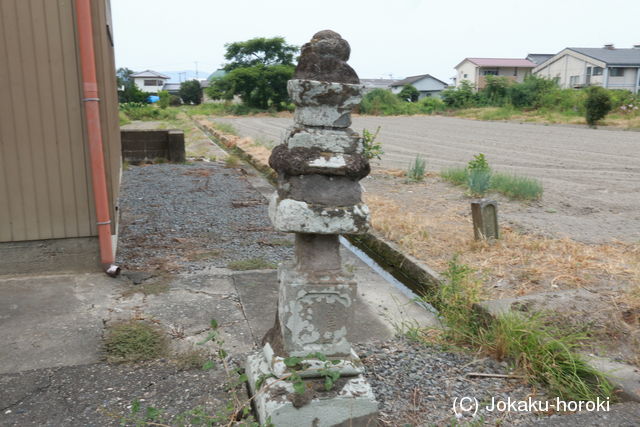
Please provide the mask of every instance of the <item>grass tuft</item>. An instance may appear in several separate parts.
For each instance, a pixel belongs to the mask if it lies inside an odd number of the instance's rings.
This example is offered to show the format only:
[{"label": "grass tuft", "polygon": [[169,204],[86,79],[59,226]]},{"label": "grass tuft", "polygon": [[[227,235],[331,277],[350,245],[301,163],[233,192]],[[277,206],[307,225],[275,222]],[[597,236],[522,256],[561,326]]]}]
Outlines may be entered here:
[{"label": "grass tuft", "polygon": [[237,167],[240,163],[240,160],[237,155],[231,154],[225,158],[225,166],[231,168]]},{"label": "grass tuft", "polygon": [[491,189],[503,194],[512,199],[525,200],[539,200],[543,193],[543,185],[537,180],[532,178],[514,175],[512,174],[494,173],[491,179]]},{"label": "grass tuft", "polygon": [[108,363],[115,363],[138,362],[156,359],[166,355],[168,347],[167,337],[160,328],[156,326],[143,321],[134,320],[117,323],[110,326],[103,343],[103,347]]},{"label": "grass tuft", "polygon": [[[526,177],[513,174],[508,174],[493,172],[490,176],[488,183],[488,189],[502,194],[511,199],[520,200],[536,200],[541,198],[543,193],[543,186],[541,182],[534,178]],[[460,185],[469,189],[472,194],[481,194],[482,187],[486,184],[486,176],[476,177],[471,177],[468,168],[457,167],[445,169],[440,172],[441,178],[456,185]]]},{"label": "grass tuft", "polygon": [[241,271],[263,269],[273,269],[277,268],[277,265],[271,262],[267,261],[262,258],[250,258],[252,259],[241,260],[230,262],[226,267],[233,270]]},{"label": "grass tuft", "polygon": [[475,308],[475,304],[479,302],[481,283],[471,277],[472,269],[461,263],[454,256],[444,274],[446,281],[429,301],[438,309],[442,321],[446,328],[441,338],[445,341],[470,346],[479,351],[501,360],[511,360],[515,365],[517,370],[523,372],[530,382],[548,386],[559,398],[577,400],[594,400],[598,398],[613,398],[613,387],[602,373],[588,365],[576,351],[587,337],[574,333],[567,333],[556,327],[546,324],[540,315],[527,316],[512,312],[490,319]]},{"label": "grass tuft", "polygon": [[425,175],[426,167],[426,161],[422,158],[420,154],[417,154],[413,162],[409,166],[406,175],[408,182],[419,182],[423,180]]},{"label": "grass tuft", "polygon": [[224,123],[212,121],[211,123],[213,127],[222,132],[226,134],[229,134],[237,136],[238,135],[238,131],[236,130],[234,126],[228,123]]}]

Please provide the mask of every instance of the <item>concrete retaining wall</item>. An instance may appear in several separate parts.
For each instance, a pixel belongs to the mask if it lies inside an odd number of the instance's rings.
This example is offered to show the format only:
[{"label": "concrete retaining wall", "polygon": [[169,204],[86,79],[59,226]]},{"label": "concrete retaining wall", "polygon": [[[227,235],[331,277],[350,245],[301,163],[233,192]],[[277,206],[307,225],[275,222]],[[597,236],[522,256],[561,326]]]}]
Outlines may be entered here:
[{"label": "concrete retaining wall", "polygon": [[121,130],[122,152],[122,159],[130,163],[139,163],[153,160],[158,158],[162,158],[171,162],[180,163],[185,161],[185,150],[184,133],[179,130]]}]

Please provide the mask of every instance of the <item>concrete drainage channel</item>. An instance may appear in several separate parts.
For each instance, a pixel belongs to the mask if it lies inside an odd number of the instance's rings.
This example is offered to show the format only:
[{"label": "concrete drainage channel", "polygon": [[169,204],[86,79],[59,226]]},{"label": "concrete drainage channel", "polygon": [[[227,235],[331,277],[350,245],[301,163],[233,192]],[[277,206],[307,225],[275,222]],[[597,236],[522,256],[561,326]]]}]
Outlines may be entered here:
[{"label": "concrete drainage channel", "polygon": [[[404,253],[393,243],[371,233],[340,237],[341,243],[388,282],[429,312],[438,313],[430,303],[417,301],[417,296],[432,294],[443,281],[442,276],[421,261]],[[585,360],[593,367],[607,374],[610,381],[618,390],[617,395],[621,401],[640,402],[640,370],[636,367],[606,358],[585,354]],[[210,138],[213,142],[224,150],[239,156],[255,169],[258,176],[249,178],[256,189],[268,198],[273,190],[276,176],[274,172],[269,166],[260,164],[251,156],[236,145],[223,133],[192,119],[193,123]],[[506,300],[487,300],[474,307],[484,315],[494,319],[498,316],[512,310],[512,307],[525,297]]]}]

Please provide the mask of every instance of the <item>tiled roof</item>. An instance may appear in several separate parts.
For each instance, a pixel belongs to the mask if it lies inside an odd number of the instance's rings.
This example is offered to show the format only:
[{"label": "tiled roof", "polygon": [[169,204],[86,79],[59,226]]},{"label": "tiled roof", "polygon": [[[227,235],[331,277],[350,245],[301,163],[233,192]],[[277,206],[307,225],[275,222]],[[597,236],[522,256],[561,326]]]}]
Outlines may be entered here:
[{"label": "tiled roof", "polygon": [[441,83],[446,86],[448,84],[434,77],[429,74],[423,74],[425,75],[421,75],[411,76],[406,78],[402,80],[397,81],[390,86],[394,87],[398,87],[407,85],[412,84],[416,82],[425,78],[430,78],[435,80]]},{"label": "tiled roof", "polygon": [[527,59],[509,58],[465,58],[475,64],[482,67],[513,67],[524,68],[528,67],[533,68],[536,64]]},{"label": "tiled roof", "polygon": [[132,74],[131,73],[131,77],[138,78],[144,78],[148,77],[151,78],[170,79],[170,77],[160,73],[150,70],[146,70],[144,71]]},{"label": "tiled roof", "polygon": [[605,48],[568,48],[568,49],[576,52],[604,62],[608,65],[625,65],[640,66],[640,48],[615,48],[611,49]]}]

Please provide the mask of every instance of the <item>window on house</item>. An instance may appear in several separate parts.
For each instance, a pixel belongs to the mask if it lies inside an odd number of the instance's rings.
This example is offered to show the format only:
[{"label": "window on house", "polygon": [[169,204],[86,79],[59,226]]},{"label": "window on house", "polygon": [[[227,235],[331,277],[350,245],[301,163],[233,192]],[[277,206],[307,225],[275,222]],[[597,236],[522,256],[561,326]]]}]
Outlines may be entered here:
[{"label": "window on house", "polygon": [[518,69],[516,68],[514,68],[514,71],[513,76],[516,76],[517,78],[518,73]]},{"label": "window on house", "polygon": [[497,76],[498,74],[498,70],[483,70],[482,74],[485,76],[490,75]]},{"label": "window on house", "polygon": [[156,80],[144,80],[144,86],[159,86],[158,81]]},{"label": "window on house", "polygon": [[603,68],[601,67],[593,67],[593,76],[599,76],[603,74]]},{"label": "window on house", "polygon": [[588,76],[592,75],[592,67],[587,67],[586,70],[586,75],[588,75]]},{"label": "window on house", "polygon": [[624,75],[624,68],[611,68],[610,71],[610,76],[613,77],[623,77]]},{"label": "window on house", "polygon": [[468,74],[464,74],[464,77],[465,79],[468,78]]},{"label": "window on house", "polygon": [[579,84],[579,76],[575,75],[576,76],[570,76],[570,86],[575,86]]}]

